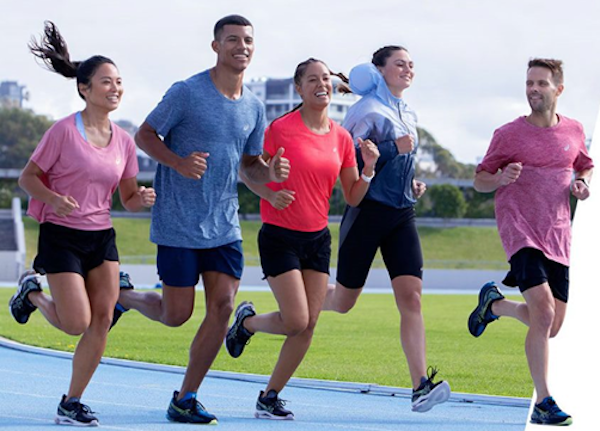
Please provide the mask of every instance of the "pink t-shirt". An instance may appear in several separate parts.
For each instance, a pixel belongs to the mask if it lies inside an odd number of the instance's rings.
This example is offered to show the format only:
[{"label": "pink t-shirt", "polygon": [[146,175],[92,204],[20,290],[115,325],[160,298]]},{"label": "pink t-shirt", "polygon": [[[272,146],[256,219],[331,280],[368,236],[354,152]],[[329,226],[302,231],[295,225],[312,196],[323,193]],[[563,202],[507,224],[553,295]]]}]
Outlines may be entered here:
[{"label": "pink t-shirt", "polygon": [[80,208],[74,210],[69,216],[60,217],[54,213],[52,207],[32,198],[29,205],[28,214],[40,223],[49,222],[75,229],[90,231],[109,229],[112,225],[110,215],[113,194],[122,179],[135,177],[139,171],[133,139],[122,129],[112,122],[112,137],[108,146],[104,148],[94,146],[83,139],[75,124],[75,113],[54,124],[45,134],[30,158],[45,174],[42,178],[44,184],[57,193],[64,196],[72,196],[78,203]]},{"label": "pink t-shirt", "polygon": [[295,191],[295,201],[283,210],[276,209],[267,201],[261,199],[260,205],[263,222],[302,232],[315,232],[323,229],[328,225],[329,201],[333,188],[342,168],[357,166],[355,148],[350,134],[335,122],[330,120],[331,130],[325,135],[315,134],[304,124],[300,112],[296,111],[274,122],[265,132],[264,150],[273,156],[281,146],[285,149],[284,157],[290,160],[291,169],[288,179],[282,183],[268,183],[268,187],[276,191],[283,189]]},{"label": "pink t-shirt", "polygon": [[522,116],[496,130],[487,153],[477,168],[477,172],[484,171],[495,173],[511,162],[520,162],[524,165],[521,174],[515,183],[498,188],[495,195],[495,210],[499,233],[508,259],[521,249],[527,247],[538,249],[549,259],[564,265],[569,266],[571,234],[569,197],[573,171],[577,172],[594,167],[585,145],[585,137],[581,123],[560,115],[558,125],[546,128],[534,126]]}]

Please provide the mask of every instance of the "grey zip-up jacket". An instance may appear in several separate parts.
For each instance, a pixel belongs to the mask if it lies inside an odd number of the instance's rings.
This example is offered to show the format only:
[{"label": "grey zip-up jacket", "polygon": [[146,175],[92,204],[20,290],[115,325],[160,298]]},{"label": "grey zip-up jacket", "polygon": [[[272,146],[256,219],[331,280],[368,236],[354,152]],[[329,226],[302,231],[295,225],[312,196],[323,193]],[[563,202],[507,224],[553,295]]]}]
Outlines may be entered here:
[{"label": "grey zip-up jacket", "polygon": [[[416,202],[412,189],[412,183],[415,173],[415,158],[418,142],[416,113],[402,100],[392,95],[387,86],[383,77],[373,64],[364,64],[354,67],[349,75],[351,89],[357,94],[364,96],[349,109],[343,124],[353,137],[355,144],[359,169],[364,166],[358,145],[358,138],[369,139],[378,146],[380,156],[375,168],[376,172],[365,198],[399,209],[414,206]],[[395,143],[395,139],[408,134],[412,135],[415,141],[415,149],[410,154],[399,154]]]}]

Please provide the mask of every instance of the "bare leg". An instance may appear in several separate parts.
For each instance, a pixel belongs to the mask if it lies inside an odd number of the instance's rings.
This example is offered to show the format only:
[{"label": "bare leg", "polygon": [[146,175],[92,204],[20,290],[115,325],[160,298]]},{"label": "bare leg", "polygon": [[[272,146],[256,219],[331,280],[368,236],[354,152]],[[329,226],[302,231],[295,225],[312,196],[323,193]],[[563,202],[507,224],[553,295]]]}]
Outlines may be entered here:
[{"label": "bare leg", "polygon": [[196,392],[217,355],[227,332],[229,319],[233,310],[235,295],[239,286],[239,280],[227,274],[212,271],[203,273],[206,301],[206,315],[190,347],[190,359],[181,388],[179,398],[180,399],[188,392]]},{"label": "bare leg", "polygon": [[404,353],[406,357],[414,390],[417,389],[421,383],[421,377],[426,377],[426,347],[424,322],[421,310],[421,302],[422,282],[420,278],[412,276],[398,276],[392,280],[392,284],[397,306],[401,316],[400,333],[400,338]]},{"label": "bare leg", "polygon": [[323,307],[323,311],[334,311],[340,313],[347,313],[353,308],[362,292],[362,288],[347,288],[339,283],[327,285],[327,292]]},{"label": "bare leg", "polygon": [[195,287],[175,287],[163,285],[162,295],[156,292],[143,292],[132,290],[123,290],[120,292],[119,301],[121,305],[128,309],[135,309],[150,319],[173,327],[180,326],[188,320],[191,316],[193,311],[195,295]]}]

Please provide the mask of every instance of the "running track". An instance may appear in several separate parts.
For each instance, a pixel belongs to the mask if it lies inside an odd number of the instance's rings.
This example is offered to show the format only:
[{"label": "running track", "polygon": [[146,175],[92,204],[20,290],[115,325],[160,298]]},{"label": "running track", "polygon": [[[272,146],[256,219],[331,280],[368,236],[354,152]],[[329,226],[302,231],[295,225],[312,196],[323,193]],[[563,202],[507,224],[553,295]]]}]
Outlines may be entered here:
[{"label": "running track", "polygon": [[[273,430],[327,430],[480,431],[523,431],[528,417],[529,399],[453,394],[450,401],[424,414],[411,413],[409,391],[405,389],[381,387],[371,385],[294,379],[282,394],[282,398],[291,400],[288,406],[296,415],[296,421],[273,421],[253,419],[254,405],[259,390],[264,389],[265,377],[212,371],[201,386],[200,398],[204,405],[219,418],[218,430],[268,431]],[[169,423],[164,416],[172,392],[179,387],[183,371],[182,367],[162,366],[106,358],[100,366],[86,392],[83,402],[91,405],[98,414],[103,429],[141,431],[191,429],[189,425]],[[70,354],[25,346],[0,338],[0,429],[26,431],[56,429],[53,419],[60,396],[68,386],[71,365]]]}]

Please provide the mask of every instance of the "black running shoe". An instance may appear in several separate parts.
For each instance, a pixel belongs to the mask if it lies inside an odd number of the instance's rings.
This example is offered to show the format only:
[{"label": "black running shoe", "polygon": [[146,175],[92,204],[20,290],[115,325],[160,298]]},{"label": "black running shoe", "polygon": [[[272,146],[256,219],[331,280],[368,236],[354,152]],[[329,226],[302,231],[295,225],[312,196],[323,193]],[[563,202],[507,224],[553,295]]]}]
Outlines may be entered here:
[{"label": "black running shoe", "polygon": [[66,400],[66,395],[63,395],[61,401],[58,406],[57,413],[55,419],[55,423],[61,425],[88,426],[99,426],[99,421],[93,414],[89,406],[83,404],[77,401],[72,401],[70,402]]},{"label": "black running shoe", "polygon": [[536,404],[533,410],[530,422],[534,424],[561,426],[572,425],[572,417],[560,409],[552,397],[545,397],[540,404]]},{"label": "black running shoe", "polygon": [[38,276],[33,269],[25,272],[19,277],[18,288],[16,292],[9,301],[9,305],[10,313],[17,322],[24,325],[28,320],[30,316],[37,308],[28,298],[29,293],[36,291],[41,293],[42,289],[41,284]]},{"label": "black running shoe", "polygon": [[279,399],[278,394],[275,390],[270,390],[266,395],[261,390],[256,405],[255,417],[257,418],[277,420],[294,420],[294,414],[290,411],[284,408],[286,401]]},{"label": "black running shoe", "polygon": [[227,351],[233,358],[237,358],[242,354],[245,347],[249,342],[251,337],[255,334],[250,332],[243,327],[243,321],[248,317],[256,315],[256,312],[252,302],[243,301],[236,309],[234,321],[227,333],[225,342]]},{"label": "black running shoe", "polygon": [[[134,286],[131,281],[131,279],[128,273],[121,271],[119,275],[119,284],[120,290],[133,290]],[[121,305],[118,301],[114,308],[113,318],[110,329],[118,322],[123,313],[124,313],[130,310],[126,308]]]},{"label": "black running shoe", "polygon": [[505,298],[497,287],[494,282],[487,282],[482,288],[479,294],[479,301],[477,306],[468,318],[468,328],[470,333],[475,337],[479,337],[484,331],[489,323],[490,323],[500,318],[492,313],[492,303]]},{"label": "black running shoe", "polygon": [[217,425],[217,417],[207,412],[203,405],[195,398],[190,399],[185,401],[177,400],[179,392],[175,391],[168,408],[166,416],[168,420],[174,422],[211,425]]},{"label": "black running shoe", "polygon": [[436,405],[445,402],[449,399],[451,391],[449,384],[445,381],[441,381],[435,384],[433,381],[438,371],[433,367],[429,367],[427,379],[423,378],[423,381],[417,390],[413,390],[412,397],[412,411],[417,412],[426,412],[432,409]]}]

